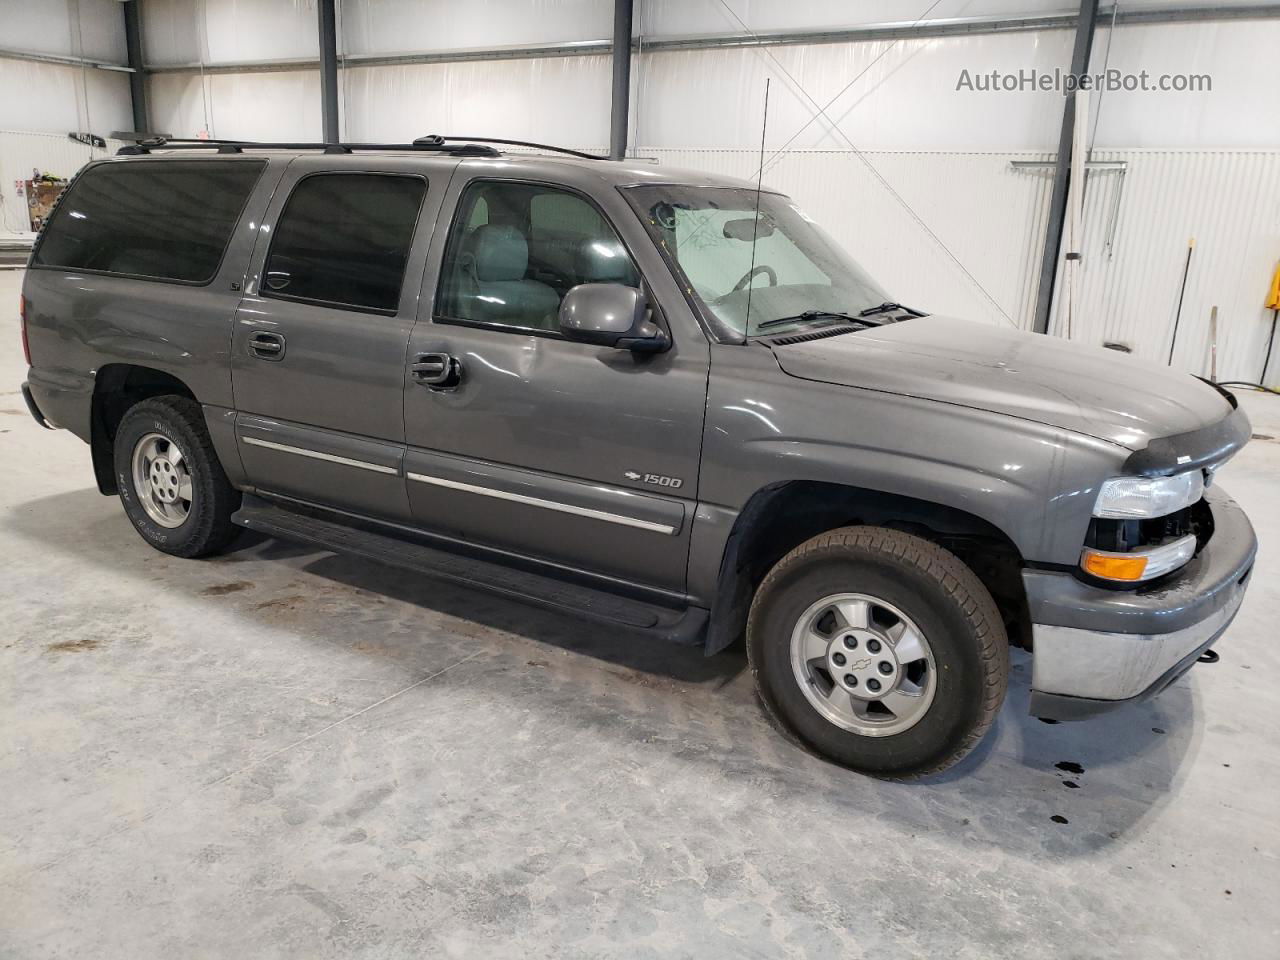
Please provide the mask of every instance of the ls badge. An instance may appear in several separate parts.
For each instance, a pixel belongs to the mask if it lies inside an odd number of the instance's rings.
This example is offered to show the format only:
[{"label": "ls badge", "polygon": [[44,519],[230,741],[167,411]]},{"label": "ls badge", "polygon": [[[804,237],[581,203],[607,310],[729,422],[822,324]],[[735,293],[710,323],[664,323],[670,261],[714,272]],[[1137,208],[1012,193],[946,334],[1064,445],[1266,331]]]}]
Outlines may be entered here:
[{"label": "ls badge", "polygon": [[643,474],[629,470],[624,473],[625,478],[634,482],[640,482],[670,489],[679,489],[683,484],[683,480],[679,478],[647,473]]}]

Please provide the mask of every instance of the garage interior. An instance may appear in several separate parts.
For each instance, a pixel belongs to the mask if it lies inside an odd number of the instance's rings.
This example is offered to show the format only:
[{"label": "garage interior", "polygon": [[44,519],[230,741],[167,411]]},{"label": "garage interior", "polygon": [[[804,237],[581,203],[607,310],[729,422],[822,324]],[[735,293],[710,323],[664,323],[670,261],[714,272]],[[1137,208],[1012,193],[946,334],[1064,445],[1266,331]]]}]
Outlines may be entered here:
[{"label": "garage interior", "polygon": [[[777,0],[48,0],[0,0],[0,301],[9,319],[0,353],[0,678],[0,957],[96,956],[447,957],[1280,957],[1279,696],[1268,680],[1280,667],[1273,633],[1280,567],[1280,360],[1269,292],[1280,261],[1280,126],[1275,123],[1280,4],[969,0],[782,3]],[[1031,655],[1013,650],[1008,694],[991,736],[953,770],[917,783],[886,782],[843,770],[796,745],[759,708],[742,643],[709,657],[398,570],[245,532],[228,553],[196,563],[152,551],[133,531],[116,498],[99,495],[84,442],[34,423],[24,402],[18,303],[31,246],[57,197],[80,167],[146,137],[402,144],[431,133],[520,140],[753,180],[789,195],[888,290],[919,309],[1109,348],[1233,387],[1254,438],[1216,477],[1247,512],[1261,541],[1249,594],[1210,665],[1197,666],[1157,698],[1083,723],[1046,723],[1028,714]],[[1033,71],[1181,77],[1179,90],[982,89],[980,77]]]}]

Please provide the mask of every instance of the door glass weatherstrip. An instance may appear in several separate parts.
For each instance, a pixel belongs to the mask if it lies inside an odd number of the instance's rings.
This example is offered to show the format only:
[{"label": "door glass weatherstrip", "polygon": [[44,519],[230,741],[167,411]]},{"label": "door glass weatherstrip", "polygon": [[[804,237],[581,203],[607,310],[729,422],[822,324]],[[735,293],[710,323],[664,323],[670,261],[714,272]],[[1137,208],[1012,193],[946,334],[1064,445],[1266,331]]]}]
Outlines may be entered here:
[{"label": "door glass weatherstrip", "polygon": [[416,473],[407,473],[408,479],[419,482],[553,510],[671,535],[677,531],[674,526],[613,513],[529,496]]},{"label": "door glass weatherstrip", "polygon": [[240,438],[248,444],[319,460],[331,462],[390,475],[398,475],[398,469],[396,468],[312,450],[247,436]]}]

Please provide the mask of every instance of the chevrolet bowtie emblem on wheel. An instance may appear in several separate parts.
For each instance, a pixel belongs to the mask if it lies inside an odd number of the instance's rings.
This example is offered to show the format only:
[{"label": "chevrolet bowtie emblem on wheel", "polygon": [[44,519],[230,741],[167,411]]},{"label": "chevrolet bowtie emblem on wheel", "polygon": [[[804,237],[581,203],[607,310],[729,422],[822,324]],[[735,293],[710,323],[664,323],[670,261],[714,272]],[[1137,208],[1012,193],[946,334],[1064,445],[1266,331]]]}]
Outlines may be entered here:
[{"label": "chevrolet bowtie emblem on wheel", "polygon": [[671,489],[677,489],[683,486],[683,480],[680,478],[648,473],[643,474],[629,470],[624,472],[624,478],[634,482],[641,482]]}]

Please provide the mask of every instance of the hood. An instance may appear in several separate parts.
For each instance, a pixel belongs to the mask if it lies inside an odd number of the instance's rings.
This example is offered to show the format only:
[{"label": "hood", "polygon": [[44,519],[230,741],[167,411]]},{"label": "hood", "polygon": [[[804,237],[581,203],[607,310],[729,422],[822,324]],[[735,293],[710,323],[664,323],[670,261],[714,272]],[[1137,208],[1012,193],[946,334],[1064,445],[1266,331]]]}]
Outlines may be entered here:
[{"label": "hood", "polygon": [[1134,450],[1143,449],[1151,439],[1190,432],[1224,419],[1233,409],[1218,391],[1193,377],[1107,349],[1068,342],[1058,338],[945,317],[931,316],[893,323],[854,333],[772,347],[784,373],[799,378],[934,400],[1027,419],[1109,441]]}]

